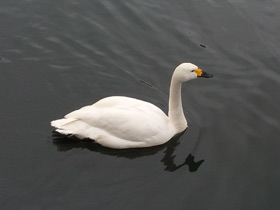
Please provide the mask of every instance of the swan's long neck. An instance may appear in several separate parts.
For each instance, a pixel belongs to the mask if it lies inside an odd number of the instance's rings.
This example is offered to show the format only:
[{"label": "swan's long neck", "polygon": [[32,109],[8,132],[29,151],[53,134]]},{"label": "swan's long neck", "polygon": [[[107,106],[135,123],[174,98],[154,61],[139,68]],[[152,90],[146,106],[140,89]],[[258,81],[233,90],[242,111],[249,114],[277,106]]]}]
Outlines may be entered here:
[{"label": "swan's long neck", "polygon": [[182,83],[178,81],[172,77],[170,88],[169,104],[169,108],[168,115],[172,124],[173,124],[177,132],[181,132],[185,130],[187,127],[187,123],[186,119],[184,115],[182,103],[181,94],[181,89]]}]

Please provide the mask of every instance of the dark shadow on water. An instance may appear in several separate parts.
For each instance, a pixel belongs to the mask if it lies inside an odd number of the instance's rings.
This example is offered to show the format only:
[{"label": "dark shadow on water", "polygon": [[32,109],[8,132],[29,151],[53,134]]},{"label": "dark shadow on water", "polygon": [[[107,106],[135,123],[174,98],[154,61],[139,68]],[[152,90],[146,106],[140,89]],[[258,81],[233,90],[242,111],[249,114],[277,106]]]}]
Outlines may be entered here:
[{"label": "dark shadow on water", "polygon": [[166,143],[166,150],[164,151],[165,155],[161,161],[162,162],[163,162],[166,167],[165,170],[168,171],[172,172],[175,171],[185,165],[188,165],[189,169],[190,172],[194,172],[197,171],[200,166],[204,161],[205,160],[201,160],[196,162],[194,160],[194,156],[190,153],[186,158],[184,163],[177,165],[175,163],[174,157],[175,159],[176,155],[173,155],[177,146],[180,144],[179,140],[181,136],[182,136],[184,132],[174,137],[170,141]]},{"label": "dark shadow on water", "polygon": [[54,131],[52,137],[53,141],[53,144],[57,146],[58,151],[65,152],[76,148],[83,149],[87,149],[91,151],[98,152],[103,154],[131,159],[139,158],[140,157],[153,155],[165,149],[164,153],[166,153],[161,161],[165,166],[165,170],[172,172],[177,170],[183,166],[188,165],[190,173],[197,171],[200,166],[205,160],[202,160],[195,162],[194,157],[191,153],[186,157],[184,162],[182,164],[176,165],[174,159],[177,155],[174,155],[176,148],[180,143],[179,140],[181,136],[182,136],[184,132],[178,135],[174,136],[171,140],[166,143],[162,145],[151,147],[144,148],[122,149],[113,149],[102,146],[89,139],[81,140],[75,137],[62,135]]}]

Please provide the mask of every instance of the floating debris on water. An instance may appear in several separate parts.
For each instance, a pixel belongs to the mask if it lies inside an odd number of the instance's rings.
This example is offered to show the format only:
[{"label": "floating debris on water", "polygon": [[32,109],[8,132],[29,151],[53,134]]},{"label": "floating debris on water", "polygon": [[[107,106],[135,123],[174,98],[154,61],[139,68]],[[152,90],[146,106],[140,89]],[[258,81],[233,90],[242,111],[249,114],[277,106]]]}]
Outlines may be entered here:
[{"label": "floating debris on water", "polygon": [[206,46],[202,44],[200,44],[201,47],[206,48]]}]

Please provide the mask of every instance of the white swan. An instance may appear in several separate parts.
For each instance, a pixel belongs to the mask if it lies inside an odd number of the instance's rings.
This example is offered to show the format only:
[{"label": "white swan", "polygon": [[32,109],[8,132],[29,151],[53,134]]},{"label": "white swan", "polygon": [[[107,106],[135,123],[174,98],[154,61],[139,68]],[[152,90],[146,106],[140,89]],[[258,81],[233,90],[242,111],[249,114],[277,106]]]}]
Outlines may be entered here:
[{"label": "white swan", "polygon": [[190,63],[183,63],[176,68],[171,79],[168,116],[160,109],[151,103],[129,97],[117,96],[108,97],[100,100],[94,104],[83,107],[66,115],[63,119],[59,119],[51,122],[51,125],[56,128],[57,132],[67,135],[73,135],[81,139],[85,138],[89,138],[106,147],[121,149],[127,148],[148,147],[163,144],[172,138],[174,135],[183,131],[187,128],[187,122],[183,112],[181,97],[181,84],[186,81],[194,79],[198,77],[213,77],[213,75],[204,72],[195,65]]}]

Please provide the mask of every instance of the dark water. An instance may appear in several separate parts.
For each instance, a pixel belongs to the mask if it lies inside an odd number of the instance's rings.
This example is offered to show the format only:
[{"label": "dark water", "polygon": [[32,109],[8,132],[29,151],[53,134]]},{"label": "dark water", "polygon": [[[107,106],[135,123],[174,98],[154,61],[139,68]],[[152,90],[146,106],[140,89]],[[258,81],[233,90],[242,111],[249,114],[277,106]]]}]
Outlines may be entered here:
[{"label": "dark water", "polygon": [[[274,0],[262,1],[216,1],[212,0],[202,1],[133,0],[129,1],[111,0],[20,0],[1,1],[0,14],[0,74],[1,117],[0,148],[1,175],[0,180],[0,209],[107,209],[156,209],[184,209],[193,210],[204,209],[257,210],[268,209],[273,210],[280,209],[279,197],[280,191],[280,122],[280,72],[280,52],[279,1]],[[183,84],[183,103],[189,126],[186,132],[162,146],[147,149],[117,150],[107,149],[89,142],[55,141],[49,122],[71,111],[110,95],[122,95],[134,97],[154,103],[167,112],[170,76],[178,63],[189,61],[214,74],[214,79],[199,79]]]}]

